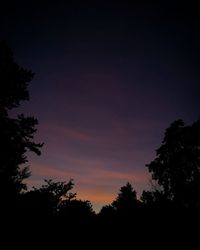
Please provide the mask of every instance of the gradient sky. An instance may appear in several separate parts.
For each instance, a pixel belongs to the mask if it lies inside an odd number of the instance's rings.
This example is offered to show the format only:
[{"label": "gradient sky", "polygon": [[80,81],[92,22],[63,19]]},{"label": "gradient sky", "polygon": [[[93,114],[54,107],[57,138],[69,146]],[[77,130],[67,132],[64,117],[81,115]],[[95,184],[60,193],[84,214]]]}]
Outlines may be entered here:
[{"label": "gradient sky", "polygon": [[14,1],[0,8],[0,38],[7,40],[8,44],[14,50],[16,61],[26,68],[32,69],[35,75],[30,87],[30,101],[22,105],[21,111],[28,115],[33,115],[39,119],[39,124],[36,140],[45,143],[40,157],[30,155],[30,167],[32,174],[28,182],[30,187],[42,185],[42,179],[49,178],[68,181],[72,177],[75,182],[75,189],[79,198],[90,200],[97,212],[102,205],[110,203],[115,197],[120,187],[129,180],[140,195],[143,189],[149,188],[149,175],[145,165],[155,158],[155,149],[160,146],[165,128],[176,119],[182,118],[188,123],[200,119],[200,86],[199,61],[200,51],[199,16],[197,6],[185,6],[174,1],[161,4],[148,4],[143,1],[135,1],[131,4],[125,1],[121,4],[109,1],[105,4],[101,1],[95,1],[91,5],[81,4],[76,1],[40,1]]}]

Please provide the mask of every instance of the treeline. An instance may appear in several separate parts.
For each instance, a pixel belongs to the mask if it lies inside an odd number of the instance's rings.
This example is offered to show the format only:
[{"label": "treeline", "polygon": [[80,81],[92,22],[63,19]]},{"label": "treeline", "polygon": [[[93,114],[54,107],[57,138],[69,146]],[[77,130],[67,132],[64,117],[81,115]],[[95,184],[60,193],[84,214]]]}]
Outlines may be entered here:
[{"label": "treeline", "polygon": [[28,162],[27,155],[28,151],[33,152],[39,155],[43,144],[34,142],[34,135],[36,131],[37,120],[33,117],[27,117],[21,114],[16,117],[10,117],[10,110],[19,106],[22,101],[29,100],[28,84],[32,79],[34,75],[31,71],[25,69],[19,66],[14,60],[12,52],[4,42],[0,42],[0,47],[0,207],[1,217],[33,219],[37,218],[60,221],[66,220],[81,223],[88,222],[97,223],[112,221],[122,221],[126,218],[137,220],[146,219],[162,211],[166,211],[178,214],[181,211],[200,211],[200,121],[195,122],[191,125],[185,125],[181,119],[174,122],[166,129],[163,141],[161,145],[156,152],[156,158],[146,166],[152,175],[152,180],[155,184],[150,191],[143,191],[142,196],[138,198],[134,189],[130,183],[128,183],[121,187],[119,193],[113,202],[103,207],[97,215],[94,211],[90,201],[78,200],[73,192],[74,183],[72,179],[67,182],[55,182],[52,180],[45,180],[45,183],[39,188],[28,191],[24,180],[29,177],[31,173],[28,167],[22,167]]}]

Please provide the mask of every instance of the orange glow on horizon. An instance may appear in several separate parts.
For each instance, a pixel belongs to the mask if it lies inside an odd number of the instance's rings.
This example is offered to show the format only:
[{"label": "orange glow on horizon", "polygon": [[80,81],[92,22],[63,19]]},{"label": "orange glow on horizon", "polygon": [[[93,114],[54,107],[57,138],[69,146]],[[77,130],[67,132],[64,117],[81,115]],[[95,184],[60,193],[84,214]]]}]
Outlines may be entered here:
[{"label": "orange glow on horizon", "polygon": [[[30,178],[28,182],[29,187],[35,186],[38,187],[42,185],[42,179],[52,179],[56,181],[69,181],[71,178],[75,180],[75,185],[72,191],[77,193],[77,199],[88,200],[94,205],[94,209],[97,210],[99,209],[95,209],[96,204],[99,207],[104,205],[109,204],[116,198],[118,191],[121,185],[123,185],[128,181],[134,184],[141,184],[147,182],[147,175],[140,173],[126,173],[118,171],[99,168],[99,165],[93,168],[85,167],[81,170],[81,172],[64,169],[57,169],[52,166],[43,165],[39,164],[33,164],[32,167],[33,172],[32,179]],[[134,185],[134,187],[137,191],[137,185]]]}]

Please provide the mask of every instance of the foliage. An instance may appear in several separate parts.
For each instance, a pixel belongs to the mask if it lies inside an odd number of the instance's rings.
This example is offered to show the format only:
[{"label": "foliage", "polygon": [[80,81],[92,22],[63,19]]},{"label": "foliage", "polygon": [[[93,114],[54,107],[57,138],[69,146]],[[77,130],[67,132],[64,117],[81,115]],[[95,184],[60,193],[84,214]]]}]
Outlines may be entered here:
[{"label": "foliage", "polygon": [[106,218],[112,218],[116,215],[116,211],[115,208],[111,205],[106,205],[102,207],[99,213],[99,216]]},{"label": "foliage", "polygon": [[34,186],[33,190],[32,190],[21,195],[21,209],[23,214],[27,214],[27,213],[33,217],[37,216],[48,217],[54,215],[58,212],[61,205],[63,201],[68,199],[69,200],[73,199],[76,195],[75,193],[71,193],[70,191],[73,187],[74,184],[72,180],[68,182],[55,182],[51,180],[45,180],[45,184],[44,184],[39,188],[35,188]]},{"label": "foliage", "polygon": [[93,210],[92,205],[89,200],[78,200],[76,199],[70,200],[69,199],[62,202],[59,210],[59,214],[63,216],[63,217],[67,217],[69,219],[81,219],[85,218],[86,219],[94,215],[95,214]]},{"label": "foliage", "polygon": [[23,165],[28,162],[27,156],[27,152],[30,151],[40,155],[40,149],[43,144],[33,142],[33,136],[36,131],[35,127],[38,123],[34,117],[25,117],[22,113],[15,118],[10,117],[9,110],[18,107],[22,101],[29,100],[28,83],[32,80],[33,76],[32,72],[21,67],[14,61],[12,52],[4,42],[0,42],[0,140],[0,195],[5,199],[11,200],[11,197],[16,197],[22,191],[26,189],[26,186],[23,182],[24,179],[30,176],[30,172],[27,166]]},{"label": "foliage", "polygon": [[21,67],[14,61],[12,52],[5,42],[0,42],[0,97],[0,114],[4,113],[6,115],[8,114],[8,110],[18,107],[21,101],[28,100],[29,100],[28,84],[32,79],[34,75],[30,70],[27,70]]},{"label": "foliage", "polygon": [[131,214],[138,206],[140,202],[137,199],[136,191],[134,190],[133,189],[132,185],[128,182],[126,185],[121,187],[120,190],[120,191],[115,201],[112,202],[112,205],[117,212],[121,214]]},{"label": "foliage", "polygon": [[152,174],[152,178],[158,181],[158,183],[162,188],[167,199],[172,200],[177,206],[190,207],[195,207],[200,205],[200,121],[195,122],[190,126],[186,126],[182,120],[177,120],[171,124],[169,128],[167,128],[165,134],[164,139],[161,146],[157,151],[157,157],[149,164],[147,164],[148,169]]}]

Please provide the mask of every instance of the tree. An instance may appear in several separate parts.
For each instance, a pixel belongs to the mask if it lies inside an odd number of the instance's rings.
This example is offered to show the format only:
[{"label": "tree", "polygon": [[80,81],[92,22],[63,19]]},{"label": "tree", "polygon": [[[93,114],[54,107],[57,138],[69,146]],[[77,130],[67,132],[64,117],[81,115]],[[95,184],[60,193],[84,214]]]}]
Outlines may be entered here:
[{"label": "tree", "polygon": [[168,200],[163,192],[164,191],[158,190],[154,190],[150,191],[143,191],[141,198],[141,200],[147,209],[148,208],[154,209],[156,208],[161,209],[169,209],[171,207],[171,203],[169,199]]},{"label": "tree", "polygon": [[59,211],[60,216],[67,218],[69,220],[79,220],[86,219],[86,220],[95,215],[94,211],[93,210],[91,202],[87,200],[80,200],[75,199],[71,200],[66,200],[61,203]]},{"label": "tree", "polygon": [[164,139],[161,146],[157,151],[157,157],[151,163],[146,165],[152,174],[152,178],[157,181],[160,186],[161,187],[166,198],[174,202],[176,206],[187,207],[200,207],[200,121],[195,122],[190,126],[186,126],[182,120],[177,120],[171,124],[169,128],[167,128],[165,134]]},{"label": "tree", "polygon": [[23,165],[28,162],[26,153],[29,151],[40,155],[40,149],[43,144],[33,142],[33,136],[36,131],[35,127],[39,122],[33,117],[25,117],[22,113],[15,118],[11,117],[9,113],[11,109],[16,108],[20,105],[21,101],[29,100],[28,83],[33,79],[33,73],[29,70],[27,70],[19,66],[14,60],[12,52],[4,42],[0,42],[0,196],[4,205],[14,200],[22,191],[26,189],[26,186],[23,182],[24,179],[30,176],[30,172],[27,166]]},{"label": "tree", "polygon": [[24,201],[22,202],[25,212],[32,215],[32,217],[39,216],[48,218],[54,216],[58,216],[62,219],[67,218],[69,221],[74,220],[72,221],[83,219],[87,219],[95,214],[91,204],[88,200],[84,201],[76,199],[76,193],[70,192],[74,185],[73,179],[66,182],[63,181],[59,182],[55,182],[51,180],[43,180],[46,182],[39,188],[33,188],[33,190],[24,194],[22,200]]},{"label": "tree", "polygon": [[23,198],[24,206],[27,211],[33,215],[37,215],[48,216],[54,215],[59,212],[60,209],[65,201],[69,201],[73,200],[76,196],[76,193],[71,193],[70,191],[73,187],[74,185],[73,180],[69,180],[69,182],[55,182],[50,179],[51,180],[43,180],[46,182],[40,188],[36,188],[34,187],[32,191],[26,193]]},{"label": "tree", "polygon": [[99,213],[99,216],[102,218],[109,219],[113,219],[115,217],[116,213],[116,212],[115,208],[111,205],[106,205],[102,207]]},{"label": "tree", "polygon": [[120,189],[120,194],[119,192],[118,196],[115,201],[113,201],[112,205],[119,214],[126,215],[131,215],[135,209],[137,209],[140,203],[137,199],[136,191],[134,190],[133,189],[132,185],[128,182],[124,187],[123,185]]}]

